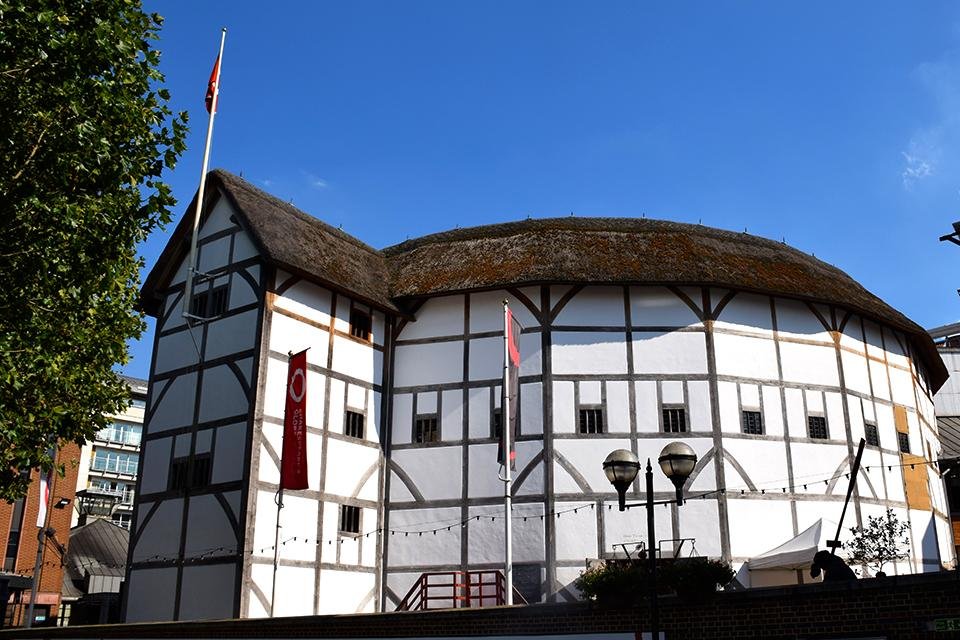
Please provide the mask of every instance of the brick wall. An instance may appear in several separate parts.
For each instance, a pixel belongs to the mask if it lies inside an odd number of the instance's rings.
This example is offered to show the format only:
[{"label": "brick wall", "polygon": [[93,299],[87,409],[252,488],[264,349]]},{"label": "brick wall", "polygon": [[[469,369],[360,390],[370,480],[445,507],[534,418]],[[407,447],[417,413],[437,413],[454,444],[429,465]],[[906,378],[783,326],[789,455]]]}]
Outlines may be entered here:
[{"label": "brick wall", "polygon": [[[936,618],[960,618],[960,573],[947,573],[893,577],[836,585],[819,584],[718,594],[713,601],[696,605],[684,603],[673,597],[661,598],[661,627],[669,640],[701,638],[835,638],[857,636],[885,637],[893,639],[957,637],[950,633],[936,633],[931,630]],[[314,638],[320,639],[477,636],[509,636],[627,632],[631,634],[648,627],[646,607],[602,608],[590,603],[576,603],[456,610],[206,622],[146,624],[0,631],[0,640],[23,638],[78,639],[243,638],[253,639]]]},{"label": "brick wall", "polygon": [[[58,462],[64,465],[66,474],[62,477],[54,473],[50,502],[48,525],[56,530],[56,539],[65,546],[68,541],[75,496],[80,448],[74,443],[63,445],[58,454]],[[39,473],[35,469],[31,475],[31,483],[25,502],[21,537],[14,572],[22,576],[32,577],[35,564],[38,542],[36,522],[39,508]],[[38,604],[50,605],[51,615],[57,615],[63,576],[59,555],[52,544],[48,544],[44,553],[44,564],[41,571],[39,592],[37,600]],[[10,531],[13,505],[0,500],[0,542],[5,551]],[[72,502],[64,509],[52,509],[60,498],[67,498]],[[14,615],[14,623],[19,625],[19,610]],[[25,603],[29,598],[29,593],[25,592],[22,597]]]}]

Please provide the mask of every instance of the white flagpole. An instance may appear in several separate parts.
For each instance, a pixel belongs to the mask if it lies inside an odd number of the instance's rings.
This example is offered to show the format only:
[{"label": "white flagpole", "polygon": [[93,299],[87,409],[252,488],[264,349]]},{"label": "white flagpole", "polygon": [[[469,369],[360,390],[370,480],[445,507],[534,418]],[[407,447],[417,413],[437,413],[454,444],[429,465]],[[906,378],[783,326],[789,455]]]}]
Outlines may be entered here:
[{"label": "white flagpole", "polygon": [[504,350],[503,399],[501,410],[501,429],[504,442],[504,465],[505,531],[505,604],[513,605],[512,544],[512,483],[510,450],[511,452],[509,368],[509,316],[508,301],[504,299]]},{"label": "white flagpole", "polygon": [[200,181],[198,190],[191,237],[189,264],[183,302],[183,317],[189,320],[194,317],[191,313],[191,305],[193,293],[193,283],[196,272],[196,265],[197,237],[204,196],[205,182],[208,169],[210,148],[212,137],[215,116],[218,104],[218,98],[220,87],[220,78],[222,74],[222,61],[226,32],[226,28],[223,28],[217,62],[217,77],[209,115]]}]

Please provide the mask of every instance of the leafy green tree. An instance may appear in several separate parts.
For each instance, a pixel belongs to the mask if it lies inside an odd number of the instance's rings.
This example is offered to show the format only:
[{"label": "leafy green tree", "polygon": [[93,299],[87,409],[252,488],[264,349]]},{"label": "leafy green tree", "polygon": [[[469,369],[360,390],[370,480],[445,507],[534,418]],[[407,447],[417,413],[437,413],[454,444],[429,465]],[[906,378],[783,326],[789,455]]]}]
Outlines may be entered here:
[{"label": "leafy green tree", "polygon": [[866,527],[850,527],[852,539],[843,545],[852,564],[863,565],[873,570],[875,575],[881,572],[884,566],[888,563],[907,558],[910,541],[907,534],[911,524],[899,520],[892,509],[887,509],[884,516],[869,516]]},{"label": "leafy green tree", "polygon": [[154,229],[170,220],[174,199],[160,174],[173,166],[184,149],[187,115],[171,113],[152,41],[157,40],[162,17],[143,13],[139,0],[0,0],[0,319],[0,498],[12,499],[24,493],[29,482],[17,470],[55,465],[50,448],[66,441],[84,442],[109,422],[105,414],[122,410],[129,402],[126,388],[112,370],[129,359],[126,340],[140,336],[145,327],[141,314],[135,310],[141,265],[134,248]]}]

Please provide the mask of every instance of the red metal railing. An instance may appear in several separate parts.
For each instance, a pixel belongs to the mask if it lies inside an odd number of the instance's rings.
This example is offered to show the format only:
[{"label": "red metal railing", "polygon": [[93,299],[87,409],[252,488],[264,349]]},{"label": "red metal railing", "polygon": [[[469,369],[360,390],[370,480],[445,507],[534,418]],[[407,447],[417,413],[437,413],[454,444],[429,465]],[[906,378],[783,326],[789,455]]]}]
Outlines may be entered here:
[{"label": "red metal railing", "polygon": [[[456,571],[424,573],[420,576],[397,607],[397,611],[455,608],[472,608],[505,604],[506,585],[503,573],[497,569],[486,571]],[[514,588],[514,604],[527,604],[522,595]]]}]

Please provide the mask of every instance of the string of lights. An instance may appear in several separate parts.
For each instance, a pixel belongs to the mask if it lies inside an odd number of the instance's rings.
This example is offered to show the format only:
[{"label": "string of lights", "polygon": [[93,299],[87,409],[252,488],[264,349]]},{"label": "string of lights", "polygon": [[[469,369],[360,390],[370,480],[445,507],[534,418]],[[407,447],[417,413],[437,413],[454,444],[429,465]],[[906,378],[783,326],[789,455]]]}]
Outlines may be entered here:
[{"label": "string of lights", "polygon": [[[320,546],[349,543],[361,538],[367,539],[372,536],[385,535],[396,537],[414,537],[433,536],[468,526],[471,522],[497,521],[506,517],[501,513],[473,514],[466,519],[452,520],[437,520],[404,525],[410,527],[439,524],[435,527],[420,528],[378,528],[357,534],[341,534],[334,538],[322,540],[307,536],[291,536],[280,542],[281,547],[296,544]],[[791,490],[788,478],[783,480],[762,482],[763,487],[731,486],[688,495],[683,499],[688,502],[724,494],[784,494]],[[205,549],[193,550],[181,560],[178,556],[157,554],[136,560],[136,564],[159,562],[197,562],[220,556],[232,556],[238,552],[235,546],[219,546]],[[540,513],[523,513],[524,507],[537,505],[516,504],[514,517],[526,522],[532,519],[543,521],[546,517],[559,519],[568,514],[577,514],[581,511],[594,512],[598,503],[584,501],[584,503]],[[841,478],[849,479],[850,471],[842,473],[834,473],[827,477],[796,476],[793,480],[793,491],[801,487],[805,490],[822,483],[827,486]],[[937,465],[937,461],[923,460],[910,462],[860,466],[865,473],[886,468],[889,472],[896,468]],[[125,569],[126,565],[92,561],[79,563],[73,562],[69,563],[72,568],[95,568]],[[250,555],[263,555],[276,549],[275,544],[249,550]],[[668,499],[655,502],[667,508],[678,500]],[[15,572],[19,575],[29,576],[34,573],[32,568]],[[59,561],[43,562],[44,567],[62,566]],[[646,507],[642,504],[627,505],[626,509]],[[606,504],[607,510],[613,510],[612,500]],[[490,505],[495,509],[499,505]]]}]

